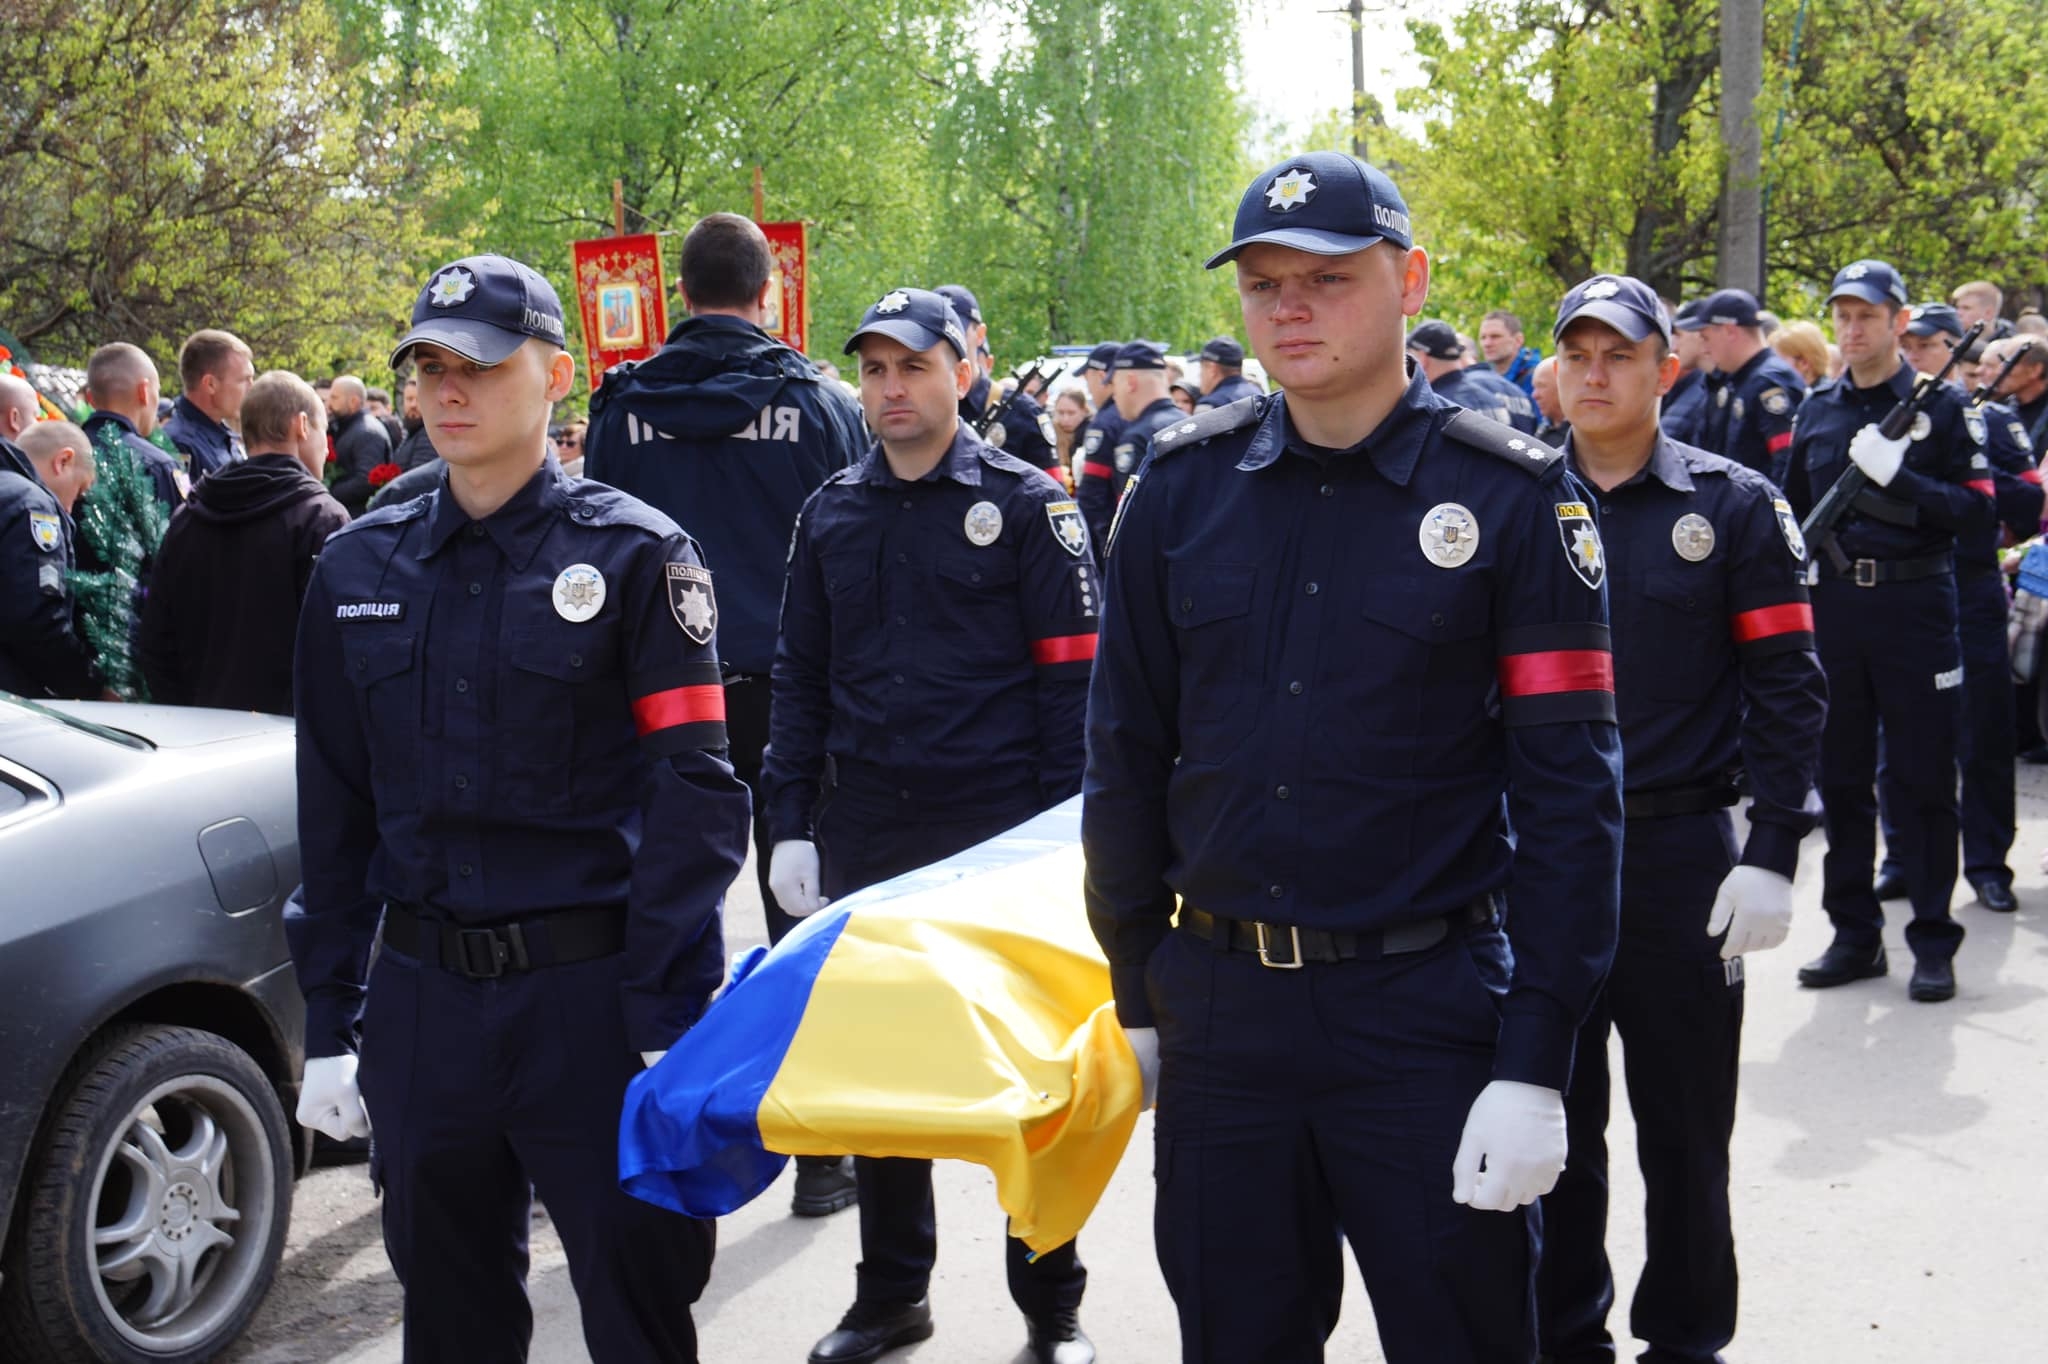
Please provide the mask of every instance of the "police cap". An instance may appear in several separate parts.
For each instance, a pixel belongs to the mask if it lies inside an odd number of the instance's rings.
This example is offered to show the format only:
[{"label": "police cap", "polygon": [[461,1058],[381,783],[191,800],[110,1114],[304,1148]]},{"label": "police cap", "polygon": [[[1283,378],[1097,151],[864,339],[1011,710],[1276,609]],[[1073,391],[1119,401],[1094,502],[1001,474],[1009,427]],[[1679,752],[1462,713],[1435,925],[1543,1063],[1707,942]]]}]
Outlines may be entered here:
[{"label": "police cap", "polygon": [[1231,337],[1219,336],[1211,339],[1202,346],[1198,354],[1198,359],[1228,366],[1242,366],[1245,354],[1243,346]]},{"label": "police cap", "polygon": [[1465,347],[1450,324],[1440,321],[1429,321],[1417,325],[1407,336],[1406,349],[1419,350],[1430,357],[1441,360],[1456,360],[1465,354]]},{"label": "police cap", "polygon": [[1583,317],[1603,322],[1631,341],[1641,341],[1656,333],[1669,345],[1673,336],[1657,294],[1641,281],[1626,275],[1601,274],[1582,282],[1564,295],[1552,333],[1553,339],[1560,338],[1570,323]]},{"label": "police cap", "polygon": [[1164,345],[1155,341],[1133,340],[1122,344],[1117,351],[1111,372],[1126,370],[1157,370],[1162,371],[1166,369],[1166,353]]},{"label": "police cap", "polygon": [[1265,242],[1322,255],[1343,255],[1363,250],[1385,240],[1405,250],[1413,245],[1409,215],[1399,191],[1383,172],[1354,156],[1337,152],[1314,152],[1284,160],[1256,177],[1243,195],[1235,217],[1231,244],[1205,262],[1205,268],[1214,268],[1234,259],[1249,245]]},{"label": "police cap", "polygon": [[937,292],[920,289],[893,289],[868,308],[844,347],[844,354],[856,354],[861,337],[872,334],[887,336],[917,352],[929,351],[943,343],[950,345],[960,359],[967,359],[970,352],[963,327],[951,303]]},{"label": "police cap", "polygon": [[1835,275],[1826,301],[1830,303],[1838,297],[1853,297],[1875,304],[1889,304],[1904,307],[1908,299],[1906,286],[1896,270],[1885,262],[1873,259],[1863,259],[1847,265]]},{"label": "police cap", "polygon": [[537,271],[501,255],[485,254],[462,258],[435,271],[417,297],[411,316],[411,328],[393,350],[389,363],[397,369],[416,344],[441,346],[477,364],[493,366],[503,362],[531,336],[558,347],[565,346],[562,306],[554,289]]},{"label": "police cap", "polygon": [[1729,288],[1717,291],[1700,302],[1699,326],[1727,324],[1748,328],[1758,327],[1760,323],[1758,300],[1746,290]]},{"label": "police cap", "polygon": [[951,284],[936,287],[933,291],[947,300],[960,320],[963,331],[973,325],[983,324],[984,319],[974,294],[963,285]]},{"label": "police cap", "polygon": [[1907,330],[1914,335],[1924,337],[1943,334],[1953,338],[1960,338],[1965,330],[1961,317],[1953,307],[1944,303],[1932,302],[1916,306]]},{"label": "police cap", "polygon": [[1674,332],[1697,332],[1704,329],[1707,324],[1703,314],[1703,300],[1694,300],[1679,307],[1672,320],[1672,324]]},{"label": "police cap", "polygon": [[1123,343],[1112,341],[1108,341],[1099,344],[1091,349],[1086,359],[1080,367],[1080,372],[1085,373],[1091,370],[1099,370],[1106,373],[1113,367],[1116,356]]}]

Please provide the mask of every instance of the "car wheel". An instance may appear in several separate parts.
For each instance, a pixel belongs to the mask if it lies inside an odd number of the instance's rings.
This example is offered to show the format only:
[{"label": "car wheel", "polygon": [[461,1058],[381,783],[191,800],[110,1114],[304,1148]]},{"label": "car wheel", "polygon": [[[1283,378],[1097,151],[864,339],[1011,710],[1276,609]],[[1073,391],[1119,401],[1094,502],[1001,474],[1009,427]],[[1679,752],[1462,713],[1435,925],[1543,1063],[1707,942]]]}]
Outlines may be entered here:
[{"label": "car wheel", "polygon": [[267,1292],[282,1254],[292,1199],[292,1132],[268,1078],[247,1054],[221,1036],[190,1028],[137,1026],[113,1029],[97,1040],[68,1070],[24,1191],[0,1315],[0,1356],[84,1364],[194,1364],[217,1355],[241,1332]]}]

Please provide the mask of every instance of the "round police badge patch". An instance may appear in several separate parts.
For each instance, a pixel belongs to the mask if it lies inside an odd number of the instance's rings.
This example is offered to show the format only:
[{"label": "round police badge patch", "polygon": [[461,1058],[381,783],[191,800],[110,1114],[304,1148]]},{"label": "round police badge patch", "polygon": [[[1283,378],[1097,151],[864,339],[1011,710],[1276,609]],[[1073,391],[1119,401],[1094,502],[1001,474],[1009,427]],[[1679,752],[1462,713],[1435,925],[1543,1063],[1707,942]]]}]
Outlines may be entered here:
[{"label": "round police badge patch", "polygon": [[1725,387],[1716,390],[1715,399],[1716,405],[1720,407],[1726,407],[1730,398],[1729,390]]},{"label": "round police badge patch", "polygon": [[552,589],[553,604],[559,616],[573,623],[587,622],[599,612],[606,598],[606,585],[602,574],[593,566],[586,564],[574,564],[562,570],[555,578]]},{"label": "round police badge patch", "polygon": [[1448,569],[1458,567],[1470,561],[1476,552],[1481,530],[1469,509],[1460,504],[1447,502],[1432,507],[1421,520],[1418,533],[1420,547],[1425,557],[1435,566]]},{"label": "round police badge patch", "polygon": [[1696,513],[1687,513],[1676,521],[1671,532],[1673,547],[1681,558],[1689,562],[1702,562],[1711,555],[1715,542],[1715,533],[1712,525],[1706,518]]},{"label": "round police badge patch", "polygon": [[1745,410],[1744,400],[1738,397],[1733,400],[1731,410],[1731,421],[1738,423],[1742,420]]},{"label": "round police badge patch", "polygon": [[981,501],[969,508],[964,521],[964,533],[970,542],[979,547],[985,547],[996,542],[1003,528],[1003,519],[999,508],[991,502]]},{"label": "round police badge patch", "polygon": [[1008,437],[1007,429],[999,422],[992,424],[983,437],[984,441],[994,448],[1001,449],[1005,447]]},{"label": "round police badge patch", "polygon": [[1932,432],[1932,423],[1930,415],[1924,411],[1916,414],[1909,435],[1910,440],[1914,442],[1924,441]]}]

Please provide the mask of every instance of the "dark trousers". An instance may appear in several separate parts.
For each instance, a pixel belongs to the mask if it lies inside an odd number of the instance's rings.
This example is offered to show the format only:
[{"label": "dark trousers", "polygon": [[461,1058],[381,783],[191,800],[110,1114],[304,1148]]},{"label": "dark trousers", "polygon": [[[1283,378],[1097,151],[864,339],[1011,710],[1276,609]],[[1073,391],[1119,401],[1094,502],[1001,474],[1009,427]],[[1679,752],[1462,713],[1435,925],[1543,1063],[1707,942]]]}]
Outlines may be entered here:
[{"label": "dark trousers", "polygon": [[[820,855],[821,893],[834,900],[862,888],[943,859],[1019,824],[1038,811],[1025,808],[958,821],[935,820],[928,802],[840,790],[828,791],[814,820]],[[856,1157],[862,1248],[857,1274],[857,1297],[868,1302],[914,1302],[926,1298],[938,1248],[930,1160]],[[1086,1285],[1086,1271],[1074,1242],[1033,1258],[1024,1243],[1006,1235],[1006,1260],[1011,1297],[1027,1316],[1078,1307]]]},{"label": "dark trousers", "polygon": [[1709,1364],[1732,1338],[1737,1318],[1737,1277],[1728,1190],[1744,992],[1740,962],[1722,962],[1719,940],[1704,933],[1716,888],[1737,859],[1732,824],[1726,811],[1707,814],[1628,821],[1624,843],[1620,938],[1613,971],[1580,1032],[1566,1108],[1569,1148],[1566,1170],[1541,1203],[1543,1238],[1537,1285],[1542,1356],[1556,1364],[1611,1364],[1617,1356],[1606,1322],[1616,1291],[1605,1247],[1609,1192],[1606,1129],[1610,1112],[1609,1027],[1619,1030],[1646,1194],[1646,1262],[1633,1299],[1631,1333],[1648,1344],[1643,1364]]},{"label": "dark trousers", "polygon": [[1341,1294],[1341,1237],[1348,1239],[1370,1297],[1388,1364],[1529,1364],[1536,1346],[1532,1277],[1537,1225],[1533,1207],[1506,1213],[1477,1211],[1452,1202],[1452,1166],[1471,1104],[1490,1079],[1508,969],[1507,939],[1492,926],[1474,926],[1424,952],[1279,971],[1178,930],[1168,935],[1147,965],[1147,989],[1157,1023],[1162,1063],[1155,1136],[1155,1250],[1177,1309],[1185,1364],[1306,1364],[1321,1360]]},{"label": "dark trousers", "polygon": [[771,946],[780,942],[801,921],[783,912],[768,885],[772,848],[766,816],[767,803],[760,781],[764,755],[768,746],[771,690],[769,678],[762,676],[730,680],[724,688],[730,761],[739,780],[749,788],[754,815],[753,834],[758,887]]},{"label": "dark trousers", "polygon": [[1949,912],[1959,862],[1955,759],[1962,670],[1954,581],[1940,577],[1862,589],[1843,579],[1824,578],[1813,590],[1818,652],[1828,680],[1829,706],[1823,734],[1820,786],[1828,848],[1823,863],[1823,903],[1839,941],[1874,948],[1881,940],[1883,914],[1872,885],[1876,852],[1876,779],[1880,727],[1885,737],[1886,766],[1897,780],[1896,851],[1913,909],[1906,937],[1916,958],[1952,958],[1964,934]]},{"label": "dark trousers", "polygon": [[[2015,773],[2017,746],[2016,697],[2006,639],[2009,606],[2002,576],[1992,571],[1958,578],[1959,638],[1963,662],[1961,717],[1956,746],[1961,780],[1959,808],[1964,877],[1974,885],[1988,880],[2010,888],[2014,876],[2007,860],[2016,835]],[[1884,870],[1897,872],[1896,834],[1891,812],[1904,797],[1881,754],[1879,785],[1881,814],[1887,847]]]},{"label": "dark trousers", "polygon": [[626,1039],[620,1004],[619,956],[472,981],[384,949],[373,970],[364,1015],[359,1082],[375,1133],[372,1176],[382,1184],[385,1247],[404,1292],[404,1356],[409,1364],[495,1364],[526,1359],[533,1320],[525,1289],[531,1197],[538,1191],[564,1242],[590,1356],[596,1364],[688,1364],[698,1358],[691,1307],[706,1285],[714,1253],[715,1225],[653,1207],[620,1191],[617,1170],[617,1126],[625,1087],[642,1064]]}]

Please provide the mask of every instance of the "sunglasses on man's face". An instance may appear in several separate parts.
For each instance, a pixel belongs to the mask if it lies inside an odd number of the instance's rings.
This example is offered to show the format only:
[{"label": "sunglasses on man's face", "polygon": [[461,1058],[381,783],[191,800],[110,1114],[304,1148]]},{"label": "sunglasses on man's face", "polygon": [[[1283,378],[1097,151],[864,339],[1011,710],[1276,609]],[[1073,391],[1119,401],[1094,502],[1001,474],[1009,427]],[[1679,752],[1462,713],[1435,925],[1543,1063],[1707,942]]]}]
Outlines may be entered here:
[{"label": "sunglasses on man's face", "polygon": [[579,448],[583,442],[581,436],[563,436],[558,439],[557,446]]}]

